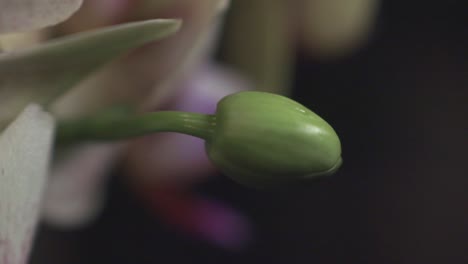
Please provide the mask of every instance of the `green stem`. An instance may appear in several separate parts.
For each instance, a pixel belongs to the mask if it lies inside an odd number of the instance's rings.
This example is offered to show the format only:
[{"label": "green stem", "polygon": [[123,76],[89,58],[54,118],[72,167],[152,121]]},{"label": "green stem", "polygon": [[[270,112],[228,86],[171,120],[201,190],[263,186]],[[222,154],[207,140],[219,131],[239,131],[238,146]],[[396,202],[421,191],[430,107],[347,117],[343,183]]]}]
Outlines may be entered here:
[{"label": "green stem", "polygon": [[64,145],[84,141],[110,141],[119,140],[142,136],[153,133],[162,132],[176,132],[194,136],[207,140],[211,138],[216,122],[215,116],[195,113],[172,111],[162,111],[137,115],[121,114],[114,115],[112,114],[99,115],[94,117],[76,120],[68,120],[59,122],[57,132],[57,144]]}]

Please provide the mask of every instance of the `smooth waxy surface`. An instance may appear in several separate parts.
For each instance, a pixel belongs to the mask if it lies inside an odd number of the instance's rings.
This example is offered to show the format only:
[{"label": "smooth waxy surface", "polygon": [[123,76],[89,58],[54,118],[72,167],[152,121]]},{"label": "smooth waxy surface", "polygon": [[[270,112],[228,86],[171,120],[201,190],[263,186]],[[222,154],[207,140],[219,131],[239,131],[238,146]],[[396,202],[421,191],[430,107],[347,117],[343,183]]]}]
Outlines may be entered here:
[{"label": "smooth waxy surface", "polygon": [[224,98],[219,102],[216,117],[216,128],[212,138],[207,141],[207,152],[212,161],[225,173],[238,182],[256,185],[274,185],[305,180],[319,176],[331,174],[337,170],[341,164],[341,146],[338,136],[330,125],[316,114],[300,104],[288,98],[274,94],[259,92],[242,92]]}]

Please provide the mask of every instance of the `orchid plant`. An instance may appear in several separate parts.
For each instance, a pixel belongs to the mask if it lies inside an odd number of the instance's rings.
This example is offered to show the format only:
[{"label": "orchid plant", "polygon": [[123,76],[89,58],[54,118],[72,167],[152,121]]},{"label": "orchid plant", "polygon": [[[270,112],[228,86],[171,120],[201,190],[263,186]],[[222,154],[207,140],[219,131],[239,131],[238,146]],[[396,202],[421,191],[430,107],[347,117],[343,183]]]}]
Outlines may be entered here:
[{"label": "orchid plant", "polygon": [[[151,194],[163,184],[174,188],[180,181],[189,182],[197,175],[202,175],[215,166],[237,182],[261,187],[282,185],[332,173],[341,166],[341,147],[338,137],[329,124],[307,108],[285,97],[261,92],[239,92],[249,88],[249,82],[217,65],[210,59],[222,15],[230,2],[225,0],[130,1],[126,0],[85,1],[81,0],[0,0],[0,264],[26,263],[37,223],[42,218],[50,223],[66,227],[83,225],[95,216],[103,202],[106,171],[117,157],[124,160],[138,189]],[[224,208],[225,215],[234,215],[240,224],[229,228],[240,234],[249,224],[229,209]],[[207,238],[228,246],[238,242],[238,238],[224,240],[206,231]],[[176,134],[151,135],[162,131],[178,132],[201,138],[197,139]],[[176,104],[171,111],[162,111],[163,101]],[[155,177],[162,170],[167,177]],[[267,137],[258,138],[263,133],[269,133]],[[183,166],[175,166],[182,158]]]}]

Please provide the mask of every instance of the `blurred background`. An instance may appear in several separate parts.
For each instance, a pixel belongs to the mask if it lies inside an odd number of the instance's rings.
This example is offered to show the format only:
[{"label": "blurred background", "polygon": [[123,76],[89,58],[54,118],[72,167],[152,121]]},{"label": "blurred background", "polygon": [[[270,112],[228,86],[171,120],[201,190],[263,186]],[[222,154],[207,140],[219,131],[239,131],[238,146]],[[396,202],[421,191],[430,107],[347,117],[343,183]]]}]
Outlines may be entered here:
[{"label": "blurred background", "polygon": [[[468,107],[468,9],[465,1],[423,1],[383,0],[377,6],[368,37],[351,50],[335,56],[308,44],[307,38],[299,36],[299,40],[289,43],[292,52],[278,59],[290,63],[278,69],[288,71],[287,75],[275,74],[273,79],[263,78],[233,51],[259,48],[257,41],[248,42],[242,30],[248,35],[248,26],[242,27],[242,17],[250,14],[240,11],[254,1],[233,1],[227,14],[216,54],[217,61],[233,68],[254,81],[254,86],[288,86],[290,96],[319,114],[335,128],[342,141],[344,164],[337,174],[297,189],[277,191],[254,190],[237,184],[222,175],[215,175],[193,185],[191,192],[229,205],[249,222],[240,241],[223,247],[201,238],[195,233],[181,231],[171,220],[180,221],[180,217],[164,217],[151,210],[129,186],[124,175],[130,173],[118,165],[113,168],[108,189],[108,197],[102,214],[89,225],[73,231],[66,231],[44,224],[39,227],[31,264],[52,263],[273,263],[468,263]],[[255,14],[259,20],[253,27],[262,25],[261,17],[271,10],[265,7]],[[280,28],[265,22],[265,32],[279,32]],[[292,26],[284,31],[287,36],[296,35]],[[330,21],[341,20],[340,16],[330,17]],[[183,207],[190,207],[190,203],[176,203]],[[251,64],[261,61],[251,57]],[[295,23],[292,16],[287,21]]]}]

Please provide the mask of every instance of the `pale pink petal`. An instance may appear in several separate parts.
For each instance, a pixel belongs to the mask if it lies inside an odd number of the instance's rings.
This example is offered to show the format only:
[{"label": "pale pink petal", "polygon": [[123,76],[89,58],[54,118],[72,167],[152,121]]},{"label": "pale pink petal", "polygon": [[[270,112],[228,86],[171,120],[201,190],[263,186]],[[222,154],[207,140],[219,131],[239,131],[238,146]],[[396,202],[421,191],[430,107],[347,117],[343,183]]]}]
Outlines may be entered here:
[{"label": "pale pink petal", "polygon": [[0,136],[0,264],[25,264],[27,260],[36,225],[38,221],[41,199],[46,180],[53,139],[54,122],[50,115],[44,112],[36,105],[29,105],[22,113]]},{"label": "pale pink petal", "polygon": [[[180,39],[173,38],[173,42],[166,42],[167,46],[161,47],[154,46],[149,53],[156,57],[160,57],[164,59],[164,63],[152,64],[146,64],[145,68],[140,70],[150,76],[155,76],[155,72],[160,78],[153,82],[153,88],[148,97],[144,101],[143,109],[150,109],[160,104],[169,97],[171,97],[177,88],[183,87],[185,80],[191,77],[195,71],[205,63],[210,60],[214,52],[227,4],[225,0],[206,0],[188,1],[184,0],[180,2],[187,2],[184,10],[192,10],[191,13],[187,13],[187,23],[193,23],[181,30]],[[146,63],[151,63],[144,54],[139,54],[144,56],[142,61],[146,60]],[[157,66],[152,70],[151,65]],[[169,16],[171,11],[168,11]]]},{"label": "pale pink petal", "polygon": [[[161,133],[135,140],[130,146],[127,154],[128,168],[132,178],[141,184],[187,184],[204,178],[214,171],[214,167],[206,156],[203,140],[190,136],[174,133]],[[218,101],[225,96],[248,88],[249,84],[237,75],[225,69],[213,66],[205,66],[195,72],[191,78],[187,79],[169,110],[176,110],[206,113],[214,113]]]},{"label": "pale pink petal", "polygon": [[[176,88],[182,85],[178,82],[185,79],[187,75],[190,75],[192,70],[198,67],[201,61],[205,61],[210,54],[220,13],[219,0],[177,0],[167,4],[164,8],[152,10],[146,10],[145,14],[135,14],[127,18],[139,20],[157,17],[165,17],[180,18],[184,21],[179,32],[173,36],[160,42],[143,47],[102,70],[81,84],[65,96],[56,112],[60,113],[64,108],[67,112],[82,114],[88,110],[95,111],[117,104],[135,105],[147,110],[159,105],[174,93]],[[66,33],[68,24],[64,23],[62,28]]]},{"label": "pale pink petal", "polygon": [[115,19],[120,15],[124,13],[131,3],[136,1],[132,0],[98,0],[100,1],[92,0],[85,0],[85,4],[89,3],[90,5],[90,12],[92,9],[94,14],[98,14],[102,17],[106,18],[110,20]]},{"label": "pale pink petal", "polygon": [[78,147],[63,156],[58,156],[54,167],[52,171],[52,176],[45,192],[43,214],[44,220],[48,223],[57,227],[68,228],[79,227],[88,223],[97,217],[104,203],[106,190],[105,185],[108,179],[109,170],[114,163],[115,158],[118,154],[120,144],[106,144],[92,144]]},{"label": "pale pink petal", "polygon": [[120,19],[126,15],[139,0],[84,0],[81,8],[61,26],[60,24],[57,31],[68,34],[88,30],[100,27],[107,26],[118,23]]}]

